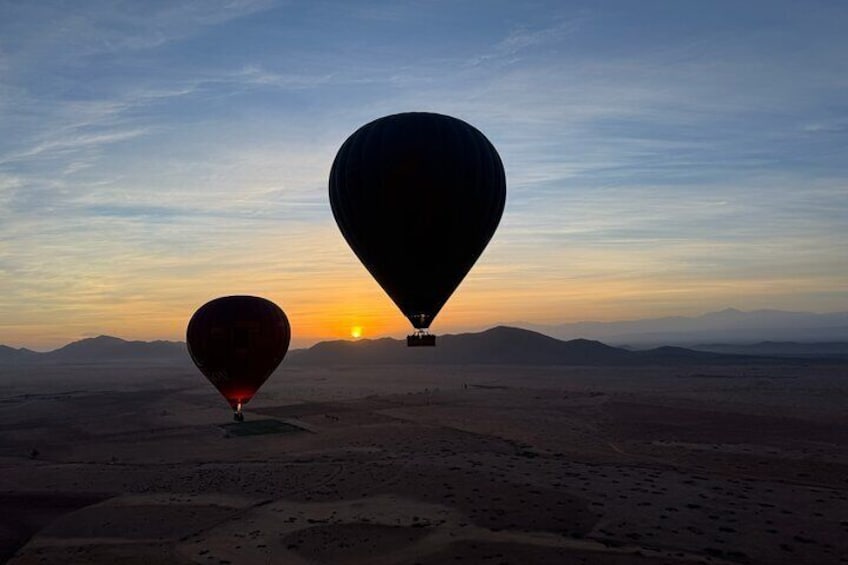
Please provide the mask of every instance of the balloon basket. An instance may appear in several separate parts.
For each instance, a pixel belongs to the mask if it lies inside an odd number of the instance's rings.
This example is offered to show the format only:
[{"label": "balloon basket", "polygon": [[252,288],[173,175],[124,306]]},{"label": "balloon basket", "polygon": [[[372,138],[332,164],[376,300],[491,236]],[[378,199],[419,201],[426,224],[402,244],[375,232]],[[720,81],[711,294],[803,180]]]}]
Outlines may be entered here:
[{"label": "balloon basket", "polygon": [[407,336],[407,343],[408,347],[434,347],[436,344],[436,336],[428,333],[418,333]]}]

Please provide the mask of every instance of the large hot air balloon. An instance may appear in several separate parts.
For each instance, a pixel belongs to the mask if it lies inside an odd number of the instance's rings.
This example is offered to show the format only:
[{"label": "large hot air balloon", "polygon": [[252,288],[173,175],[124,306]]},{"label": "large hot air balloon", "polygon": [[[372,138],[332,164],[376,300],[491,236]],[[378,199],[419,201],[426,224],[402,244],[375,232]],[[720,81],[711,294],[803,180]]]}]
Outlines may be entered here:
[{"label": "large hot air balloon", "polygon": [[205,304],[194,313],[187,327],[187,344],[190,356],[199,369],[221,393],[234,410],[234,420],[243,421],[242,408],[252,397],[282,361],[288,349],[291,334],[288,320],[282,309],[267,299],[251,296],[228,296],[215,299]]},{"label": "large hot air balloon", "polygon": [[497,151],[481,132],[464,121],[442,114],[414,112],[386,116],[362,126],[347,139],[337,153],[330,173],[329,196],[334,217],[344,237],[357,256],[416,329],[407,341],[409,345],[435,345],[435,339],[426,330],[483,251],[496,230],[505,205],[506,185],[504,169]]}]

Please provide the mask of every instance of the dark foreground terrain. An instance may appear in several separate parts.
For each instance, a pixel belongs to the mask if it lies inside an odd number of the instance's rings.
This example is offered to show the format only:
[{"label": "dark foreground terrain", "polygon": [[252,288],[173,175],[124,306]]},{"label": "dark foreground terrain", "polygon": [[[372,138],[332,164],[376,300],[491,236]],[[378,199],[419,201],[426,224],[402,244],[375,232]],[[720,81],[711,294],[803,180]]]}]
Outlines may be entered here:
[{"label": "dark foreground terrain", "polygon": [[376,564],[513,563],[685,564],[694,563],[848,564],[848,378],[845,365],[648,368],[544,368],[473,366],[346,368],[297,368],[284,365],[248,407],[246,423],[233,425],[226,405],[192,368],[84,366],[4,368],[0,386],[0,559],[17,564],[78,563],[185,563],[372,563]]}]

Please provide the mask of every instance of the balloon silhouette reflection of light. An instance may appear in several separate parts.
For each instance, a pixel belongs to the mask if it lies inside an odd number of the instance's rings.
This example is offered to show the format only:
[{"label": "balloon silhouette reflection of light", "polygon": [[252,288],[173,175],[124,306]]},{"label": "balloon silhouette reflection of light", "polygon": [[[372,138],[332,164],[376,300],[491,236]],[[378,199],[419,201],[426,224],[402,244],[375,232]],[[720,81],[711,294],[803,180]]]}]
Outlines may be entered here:
[{"label": "balloon silhouette reflection of light", "polygon": [[351,335],[354,339],[358,339],[362,336],[363,332],[363,328],[360,326],[353,326],[351,329]]}]

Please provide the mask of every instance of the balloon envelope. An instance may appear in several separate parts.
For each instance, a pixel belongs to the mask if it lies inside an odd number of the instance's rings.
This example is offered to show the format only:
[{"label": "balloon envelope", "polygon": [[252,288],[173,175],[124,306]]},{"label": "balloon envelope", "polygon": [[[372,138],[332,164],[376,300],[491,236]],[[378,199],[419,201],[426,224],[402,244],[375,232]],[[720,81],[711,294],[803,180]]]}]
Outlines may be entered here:
[{"label": "balloon envelope", "polygon": [[285,357],[290,341],[290,325],[284,312],[274,303],[264,298],[249,296],[228,296],[215,299],[205,304],[194,313],[187,327],[187,344],[190,356],[200,370],[220,392],[234,409],[248,402]]},{"label": "balloon envelope", "polygon": [[415,112],[386,116],[362,126],[347,139],[338,151],[330,173],[329,196],[334,217],[344,237],[363,264],[416,328],[427,328],[483,251],[497,228],[505,206],[506,188],[504,168],[496,149],[480,131],[461,120],[440,114]]}]

